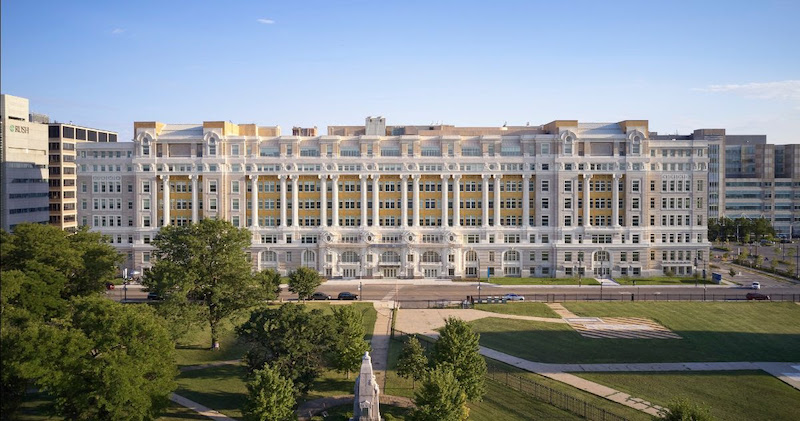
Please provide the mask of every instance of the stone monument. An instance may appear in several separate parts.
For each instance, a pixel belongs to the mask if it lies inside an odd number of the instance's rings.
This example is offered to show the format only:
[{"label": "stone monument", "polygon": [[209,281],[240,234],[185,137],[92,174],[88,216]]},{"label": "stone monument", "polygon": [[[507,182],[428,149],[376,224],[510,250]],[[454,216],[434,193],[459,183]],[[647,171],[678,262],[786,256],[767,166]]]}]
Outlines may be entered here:
[{"label": "stone monument", "polygon": [[368,352],[364,353],[360,372],[355,382],[354,392],[355,396],[354,403],[354,415],[351,421],[381,421],[379,410],[379,387],[373,372],[371,358]]}]

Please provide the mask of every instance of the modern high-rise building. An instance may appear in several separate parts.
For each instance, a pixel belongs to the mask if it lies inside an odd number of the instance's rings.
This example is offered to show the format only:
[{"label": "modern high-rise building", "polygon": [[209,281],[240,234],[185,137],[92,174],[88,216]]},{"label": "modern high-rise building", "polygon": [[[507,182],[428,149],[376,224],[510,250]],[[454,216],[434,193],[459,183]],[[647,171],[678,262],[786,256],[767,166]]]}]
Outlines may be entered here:
[{"label": "modern high-rise building", "polygon": [[113,236],[114,242],[129,255],[128,268],[138,270],[150,265],[151,241],[164,224],[184,225],[203,218],[223,218],[252,232],[251,258],[256,268],[275,268],[283,274],[301,266],[312,267],[328,278],[452,278],[486,276],[533,276],[538,277],[652,275],[667,273],[687,275],[704,268],[709,246],[707,238],[709,143],[703,139],[663,139],[649,132],[647,120],[628,120],[616,123],[585,123],[563,119],[539,126],[459,127],[444,125],[416,126],[388,126],[382,117],[369,117],[364,126],[333,126],[325,136],[293,129],[299,135],[281,136],[279,127],[213,122],[183,125],[143,122],[134,123],[135,142],[115,144],[78,144],[80,221]]},{"label": "modern high-rise building", "polygon": [[691,137],[707,140],[709,149],[709,218],[721,217],[754,219],[764,217],[770,221],[780,236],[800,236],[800,144],[779,145],[767,144],[766,135],[727,135],[724,129],[696,130]]},{"label": "modern high-rise building", "polygon": [[74,231],[78,228],[77,209],[77,185],[76,144],[84,142],[100,143],[117,142],[117,133],[61,123],[50,123],[48,130],[48,147],[49,151],[48,166],[50,191],[49,196],[50,223],[63,229]]},{"label": "modern high-rise building", "polygon": [[[47,224],[49,219],[48,178],[47,168],[48,158],[47,125],[30,120],[29,101],[24,98],[3,94],[0,98],[0,114],[2,118],[2,127],[0,141],[0,162],[2,167],[0,179],[0,228],[10,232],[16,225],[25,222],[40,223]],[[36,114],[36,119],[46,118]]]}]

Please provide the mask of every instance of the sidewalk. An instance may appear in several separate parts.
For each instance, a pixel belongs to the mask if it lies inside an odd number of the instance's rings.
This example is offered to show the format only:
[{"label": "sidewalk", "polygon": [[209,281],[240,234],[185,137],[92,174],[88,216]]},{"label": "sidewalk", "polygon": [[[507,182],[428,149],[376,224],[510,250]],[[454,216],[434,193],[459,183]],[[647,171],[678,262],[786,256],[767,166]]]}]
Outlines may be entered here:
[{"label": "sidewalk", "polygon": [[388,351],[390,339],[394,302],[373,302],[377,315],[371,340],[371,348],[370,355],[372,362],[374,374],[379,385],[383,385],[388,364]]},{"label": "sidewalk", "polygon": [[199,415],[207,417],[213,420],[222,421],[236,421],[232,418],[228,417],[221,413],[184,397],[174,393],[170,395],[170,400],[180,405],[190,409],[198,413]]}]

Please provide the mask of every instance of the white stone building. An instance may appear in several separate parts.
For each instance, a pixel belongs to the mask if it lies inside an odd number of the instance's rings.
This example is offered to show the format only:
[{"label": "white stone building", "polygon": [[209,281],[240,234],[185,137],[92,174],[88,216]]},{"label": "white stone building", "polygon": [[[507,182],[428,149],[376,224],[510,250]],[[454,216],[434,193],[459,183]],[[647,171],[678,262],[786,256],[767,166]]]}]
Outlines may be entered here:
[{"label": "white stone building", "polygon": [[[217,122],[188,125],[136,122],[134,142],[131,159],[120,159],[123,194],[132,194],[132,218],[133,227],[120,227],[131,232],[133,246],[121,245],[132,254],[129,268],[138,270],[149,265],[151,240],[163,224],[187,224],[206,217],[223,218],[253,231],[251,254],[255,268],[271,267],[285,273],[301,266],[314,267],[327,278],[446,278],[498,276],[542,277],[656,275],[669,271],[686,276],[704,267],[709,247],[707,240],[707,142],[700,140],[651,140],[646,120],[596,124],[562,120],[539,126],[500,127],[386,126],[384,118],[369,118],[364,126],[333,126],[322,136],[280,136],[280,128]],[[78,179],[98,176],[90,171]]]}]

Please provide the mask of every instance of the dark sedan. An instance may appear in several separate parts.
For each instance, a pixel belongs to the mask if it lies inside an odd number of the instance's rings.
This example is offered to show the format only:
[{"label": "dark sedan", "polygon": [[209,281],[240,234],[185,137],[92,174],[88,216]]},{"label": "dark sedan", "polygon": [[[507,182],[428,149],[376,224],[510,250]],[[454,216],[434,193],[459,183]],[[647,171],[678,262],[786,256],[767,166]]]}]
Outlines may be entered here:
[{"label": "dark sedan", "polygon": [[357,300],[359,295],[348,292],[342,292],[338,294],[338,300]]},{"label": "dark sedan", "polygon": [[770,296],[765,294],[752,292],[746,295],[746,299],[749,300],[770,300]]},{"label": "dark sedan", "polygon": [[331,296],[321,292],[315,292],[308,298],[311,300],[329,300],[332,298]]}]

